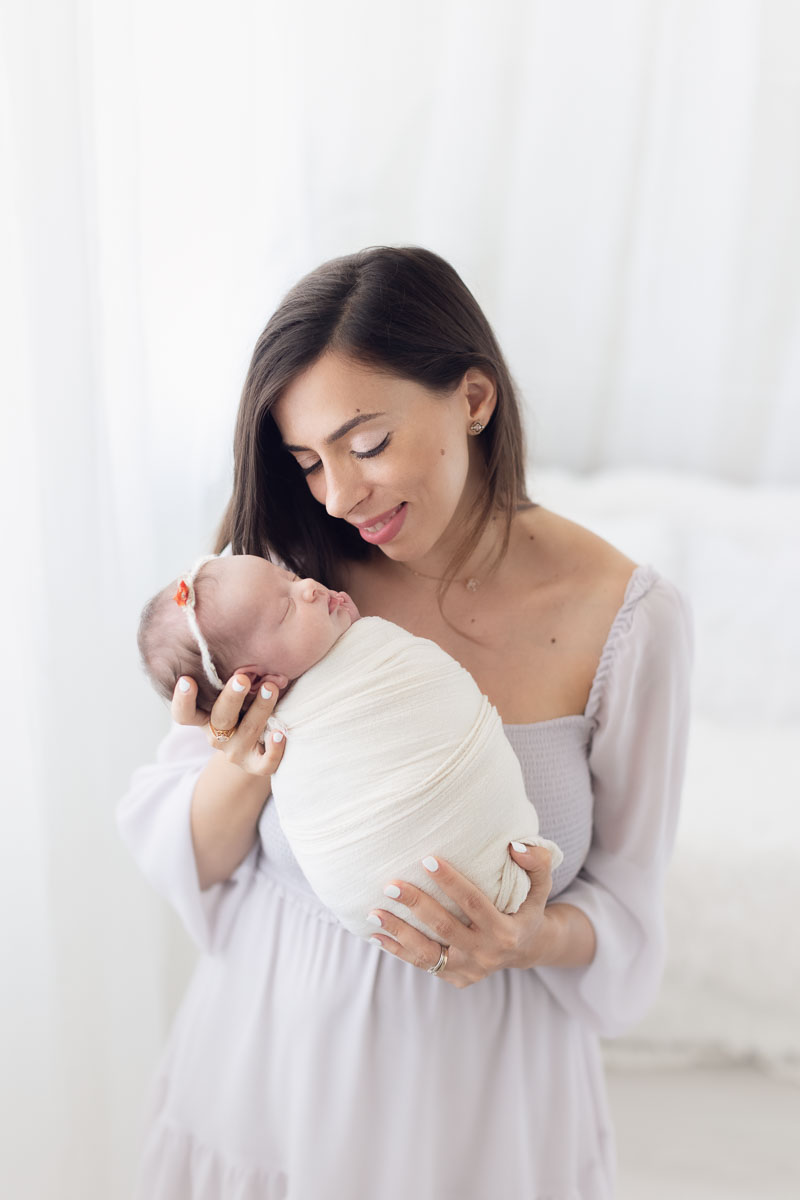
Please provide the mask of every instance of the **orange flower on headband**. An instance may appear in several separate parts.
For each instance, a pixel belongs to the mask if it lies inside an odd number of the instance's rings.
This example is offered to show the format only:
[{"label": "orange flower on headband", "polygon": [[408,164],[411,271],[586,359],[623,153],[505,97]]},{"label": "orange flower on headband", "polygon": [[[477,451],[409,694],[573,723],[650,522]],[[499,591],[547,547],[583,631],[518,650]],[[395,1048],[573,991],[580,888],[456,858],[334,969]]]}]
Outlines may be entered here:
[{"label": "orange flower on headband", "polygon": [[177,591],[174,597],[175,602],[181,607],[185,607],[189,599],[189,585],[183,580],[181,580]]}]

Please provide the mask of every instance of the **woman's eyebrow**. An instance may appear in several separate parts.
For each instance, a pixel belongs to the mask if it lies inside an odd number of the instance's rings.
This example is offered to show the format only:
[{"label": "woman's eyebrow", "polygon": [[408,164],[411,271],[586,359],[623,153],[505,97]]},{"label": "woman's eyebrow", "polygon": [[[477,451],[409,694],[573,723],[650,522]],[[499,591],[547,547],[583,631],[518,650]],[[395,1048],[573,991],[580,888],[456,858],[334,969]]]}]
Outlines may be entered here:
[{"label": "woman's eyebrow", "polygon": [[[361,414],[349,420],[342,425],[324,440],[325,445],[331,445],[344,436],[355,427],[363,423],[382,416],[387,415],[383,412]],[[306,451],[311,448],[284,443],[284,448],[289,451],[296,452]]]}]

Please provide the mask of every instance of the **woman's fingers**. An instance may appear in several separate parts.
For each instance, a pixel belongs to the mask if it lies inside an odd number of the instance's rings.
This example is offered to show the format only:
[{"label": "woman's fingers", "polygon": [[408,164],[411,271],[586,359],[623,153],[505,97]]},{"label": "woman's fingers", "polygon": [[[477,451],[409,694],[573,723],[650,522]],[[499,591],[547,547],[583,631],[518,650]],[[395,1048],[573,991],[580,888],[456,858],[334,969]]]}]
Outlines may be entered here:
[{"label": "woman's fingers", "polygon": [[403,881],[394,881],[387,886],[385,893],[414,913],[414,919],[432,932],[435,942],[389,911],[375,908],[369,918],[376,924],[376,938],[385,949],[415,966],[429,970],[437,962],[441,944],[455,951],[455,958],[450,958],[440,977],[457,987],[464,987],[505,966],[529,965],[528,958],[533,963],[546,901],[552,886],[551,853],[547,848],[517,844],[510,845],[510,854],[530,875],[531,887],[528,897],[513,917],[499,912],[482,891],[444,859],[429,857],[422,861],[425,868],[443,892],[455,902],[468,924],[454,916],[434,898],[418,887]]},{"label": "woman's fingers", "polygon": [[266,681],[260,685],[251,705],[241,720],[227,753],[228,757],[250,773],[262,776],[273,774],[282,758],[286,742],[281,731],[266,732],[267,724],[278,698],[278,687]]},{"label": "woman's fingers", "polygon": [[529,873],[531,880],[531,889],[522,907],[542,906],[552,890],[552,855],[550,850],[541,846],[529,846],[522,843],[511,843],[509,850],[511,856],[516,863]]},{"label": "woman's fingers", "polygon": [[[397,880],[388,886],[385,893],[414,913],[414,920],[428,928],[440,943],[465,947],[469,944],[471,927],[452,914],[435,899],[423,890],[412,884]],[[398,936],[397,926],[406,923],[401,921],[392,913],[376,908],[375,913],[387,918],[384,927],[394,936]]]},{"label": "woman's fingers", "polygon": [[267,734],[264,744],[259,740],[238,764],[250,774],[264,777],[273,775],[277,769],[283,756],[286,743],[283,733],[277,732]]},{"label": "woman's fingers", "polygon": [[408,960],[419,966],[430,967],[438,958],[440,944],[465,948],[470,945],[470,928],[423,891],[410,884],[400,882],[390,885],[392,898],[409,909],[415,921],[425,926],[434,935],[435,941],[390,911],[378,908],[369,913],[368,920],[396,939],[407,952]]},{"label": "woman's fingers", "polygon": [[237,731],[237,740],[243,748],[253,749],[263,733],[277,701],[277,689],[274,684],[262,683],[259,687],[250,706],[239,723]]},{"label": "woman's fingers", "polygon": [[443,907],[436,899],[414,885],[397,880],[388,886],[386,893],[413,912],[414,918],[432,932],[436,940],[427,937],[414,927],[387,910],[374,909],[369,918],[376,925],[376,938],[385,949],[420,969],[430,970],[438,960],[442,945],[455,952],[456,960],[450,955],[447,968],[441,972],[441,979],[458,987],[466,986],[488,972],[482,961],[488,952],[511,939],[512,931],[503,929],[501,915],[482,892],[444,859],[428,857],[422,863],[444,893],[454,900],[471,924],[466,924]]},{"label": "woman's fingers", "polygon": [[[429,856],[422,860],[422,864],[434,882],[448,897],[454,901],[470,923],[477,926],[485,926],[500,914],[485,894],[464,875],[442,858]],[[425,892],[419,894],[429,900]]]},{"label": "woman's fingers", "polygon": [[[386,910],[376,908],[368,916],[367,920],[375,926],[374,939],[386,950],[419,969],[429,970],[438,961],[442,946],[438,942],[426,937],[423,933]],[[443,940],[443,944],[453,944]]]},{"label": "woman's fingers", "polygon": [[236,733],[242,706],[250,688],[250,680],[245,676],[235,675],[228,681],[212,707],[207,735],[210,743],[214,748],[224,750]]},{"label": "woman's fingers", "polygon": [[174,690],[171,705],[171,711],[172,719],[179,725],[195,725],[200,726],[206,724],[207,718],[205,713],[197,711],[196,706],[197,685],[193,678],[182,676],[178,681]]},{"label": "woman's fingers", "polygon": [[[270,677],[266,677],[255,690],[251,704],[226,741],[212,740],[212,744],[223,751],[227,759],[250,774],[263,777],[270,776],[277,770],[285,749],[285,739],[282,731],[266,732],[268,720],[274,709],[279,695],[279,685]],[[241,696],[235,690],[235,681],[231,681],[234,696]],[[218,728],[212,714],[214,729]],[[239,682],[246,677],[241,676]]]},{"label": "woman's fingers", "polygon": [[228,761],[239,766],[248,773],[262,777],[272,775],[281,761],[285,747],[285,739],[280,732],[262,739],[270,716],[278,699],[280,688],[288,682],[284,677],[265,677],[260,684],[246,713],[241,716],[243,706],[252,688],[249,677],[237,673],[227,683],[215,702],[210,717],[196,708],[197,684],[190,676],[179,680],[173,695],[172,706],[173,720],[182,725],[204,725],[209,745],[225,754]]}]

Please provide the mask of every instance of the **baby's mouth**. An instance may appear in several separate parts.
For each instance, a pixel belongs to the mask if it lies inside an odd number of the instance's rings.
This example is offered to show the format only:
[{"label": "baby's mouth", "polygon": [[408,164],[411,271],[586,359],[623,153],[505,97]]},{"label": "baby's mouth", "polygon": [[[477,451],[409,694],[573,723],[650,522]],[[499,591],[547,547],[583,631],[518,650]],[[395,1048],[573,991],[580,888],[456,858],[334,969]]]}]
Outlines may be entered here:
[{"label": "baby's mouth", "polygon": [[351,618],[351,622],[360,618],[360,614],[355,604],[347,592],[339,592],[330,594],[329,601],[329,614],[332,614],[336,608],[341,607],[347,611]]}]

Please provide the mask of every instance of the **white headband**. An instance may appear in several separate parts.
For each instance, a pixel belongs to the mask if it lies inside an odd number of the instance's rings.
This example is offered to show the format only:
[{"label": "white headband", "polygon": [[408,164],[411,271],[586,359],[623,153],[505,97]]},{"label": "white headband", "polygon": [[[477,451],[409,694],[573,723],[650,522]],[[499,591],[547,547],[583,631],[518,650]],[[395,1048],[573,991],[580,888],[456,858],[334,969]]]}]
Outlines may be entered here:
[{"label": "white headband", "polygon": [[190,629],[201,653],[202,663],[207,679],[219,692],[225,687],[214,666],[206,640],[200,629],[196,614],[196,600],[194,581],[201,568],[207,563],[217,558],[217,555],[211,554],[197,560],[188,574],[180,579],[178,589],[174,598],[177,604],[184,609]]}]

